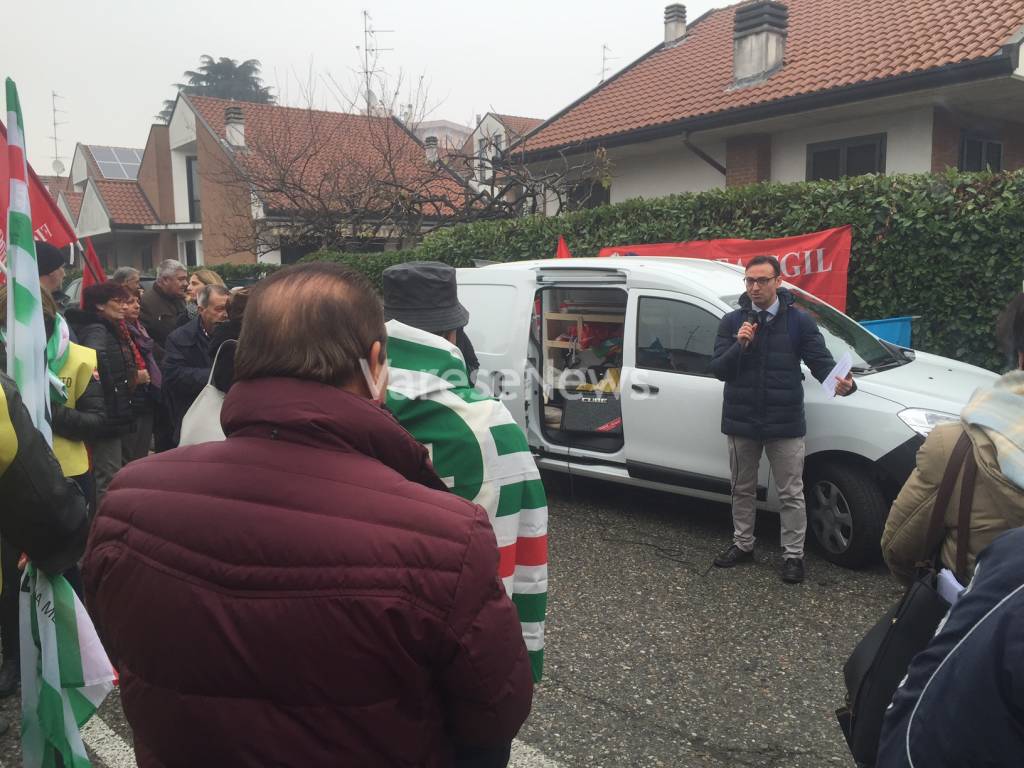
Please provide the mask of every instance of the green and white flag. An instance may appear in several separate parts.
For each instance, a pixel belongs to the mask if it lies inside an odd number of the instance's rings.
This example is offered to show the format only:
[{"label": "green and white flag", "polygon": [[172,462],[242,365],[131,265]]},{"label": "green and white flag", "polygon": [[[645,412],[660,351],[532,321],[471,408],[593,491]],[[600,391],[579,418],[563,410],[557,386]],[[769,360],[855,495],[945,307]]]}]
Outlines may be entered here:
[{"label": "green and white flag", "polygon": [[435,469],[452,492],[485,508],[492,524],[499,549],[499,574],[518,611],[535,681],[542,677],[548,575],[546,494],[523,431],[503,404],[471,387],[465,363],[460,351],[445,339],[392,320],[387,325],[390,376],[386,403],[402,425],[429,450]]},{"label": "green and white flag", "polygon": [[[20,613],[23,765],[27,768],[50,768],[57,765],[58,753],[66,768],[86,768],[90,764],[78,729],[90,718],[113,686],[114,672],[86,611],[64,577],[51,578],[29,564],[22,582]],[[8,220],[7,276],[8,284],[7,352],[9,369],[36,428],[53,444],[49,423],[50,379],[47,363],[47,348],[29,198],[24,126],[15,83],[8,77],[6,84],[10,197]]]},{"label": "green and white flag", "polygon": [[49,578],[29,563],[20,594],[20,627],[23,718],[22,723],[23,765],[27,768],[50,768],[57,765],[55,756],[59,754],[65,768],[88,768],[90,764],[79,730],[93,715],[113,687],[113,670],[85,608],[64,577]]},{"label": "green and white flag", "polygon": [[7,329],[6,337],[8,374],[17,382],[24,403],[35,425],[52,445],[52,434],[48,419],[49,411],[48,383],[46,377],[46,341],[30,205],[23,122],[15,84],[9,77],[6,82],[9,184],[9,209],[6,213],[8,225],[7,268],[8,294]]}]

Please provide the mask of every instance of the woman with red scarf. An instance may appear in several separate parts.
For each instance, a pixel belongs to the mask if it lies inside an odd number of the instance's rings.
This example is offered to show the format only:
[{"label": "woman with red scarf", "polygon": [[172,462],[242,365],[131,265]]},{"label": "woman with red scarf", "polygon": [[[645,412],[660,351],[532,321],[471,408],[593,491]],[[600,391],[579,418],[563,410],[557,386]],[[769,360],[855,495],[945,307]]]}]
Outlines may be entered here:
[{"label": "woman with red scarf", "polygon": [[140,301],[137,295],[132,294],[126,301],[124,318],[120,324],[122,336],[131,348],[137,371],[137,384],[133,399],[133,406],[136,427],[135,432],[127,436],[123,443],[124,463],[148,456],[152,439],[154,414],[160,399],[161,373],[153,354],[154,342],[139,320],[140,310]]}]

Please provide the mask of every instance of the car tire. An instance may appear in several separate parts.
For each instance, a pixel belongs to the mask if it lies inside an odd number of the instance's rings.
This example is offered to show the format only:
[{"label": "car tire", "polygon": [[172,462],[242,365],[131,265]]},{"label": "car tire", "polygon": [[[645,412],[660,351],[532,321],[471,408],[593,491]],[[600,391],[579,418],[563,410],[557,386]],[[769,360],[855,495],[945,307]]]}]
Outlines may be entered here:
[{"label": "car tire", "polygon": [[880,544],[889,507],[878,483],[867,471],[853,464],[830,461],[820,463],[809,471],[805,487],[808,524],[826,560],[847,568],[859,568],[877,562],[881,555]]}]

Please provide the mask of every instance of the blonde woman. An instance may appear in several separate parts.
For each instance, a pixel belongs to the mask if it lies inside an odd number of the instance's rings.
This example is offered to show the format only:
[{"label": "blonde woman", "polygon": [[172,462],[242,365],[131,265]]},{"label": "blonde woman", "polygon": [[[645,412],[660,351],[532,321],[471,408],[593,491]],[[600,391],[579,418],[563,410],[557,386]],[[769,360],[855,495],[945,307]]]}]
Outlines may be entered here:
[{"label": "blonde woman", "polygon": [[191,273],[186,291],[186,320],[192,320],[197,316],[198,310],[197,299],[199,291],[206,285],[225,285],[224,281],[219,274],[210,269],[203,268],[195,270]]}]

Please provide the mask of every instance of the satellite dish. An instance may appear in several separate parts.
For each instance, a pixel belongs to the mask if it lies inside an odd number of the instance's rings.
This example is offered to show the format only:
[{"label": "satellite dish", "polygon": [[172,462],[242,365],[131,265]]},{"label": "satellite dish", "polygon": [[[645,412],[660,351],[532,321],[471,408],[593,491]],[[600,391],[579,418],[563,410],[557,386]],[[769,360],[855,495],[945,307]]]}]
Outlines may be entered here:
[{"label": "satellite dish", "polygon": [[62,175],[66,170],[64,164],[58,159],[54,159],[52,166],[53,171],[58,175]]}]

